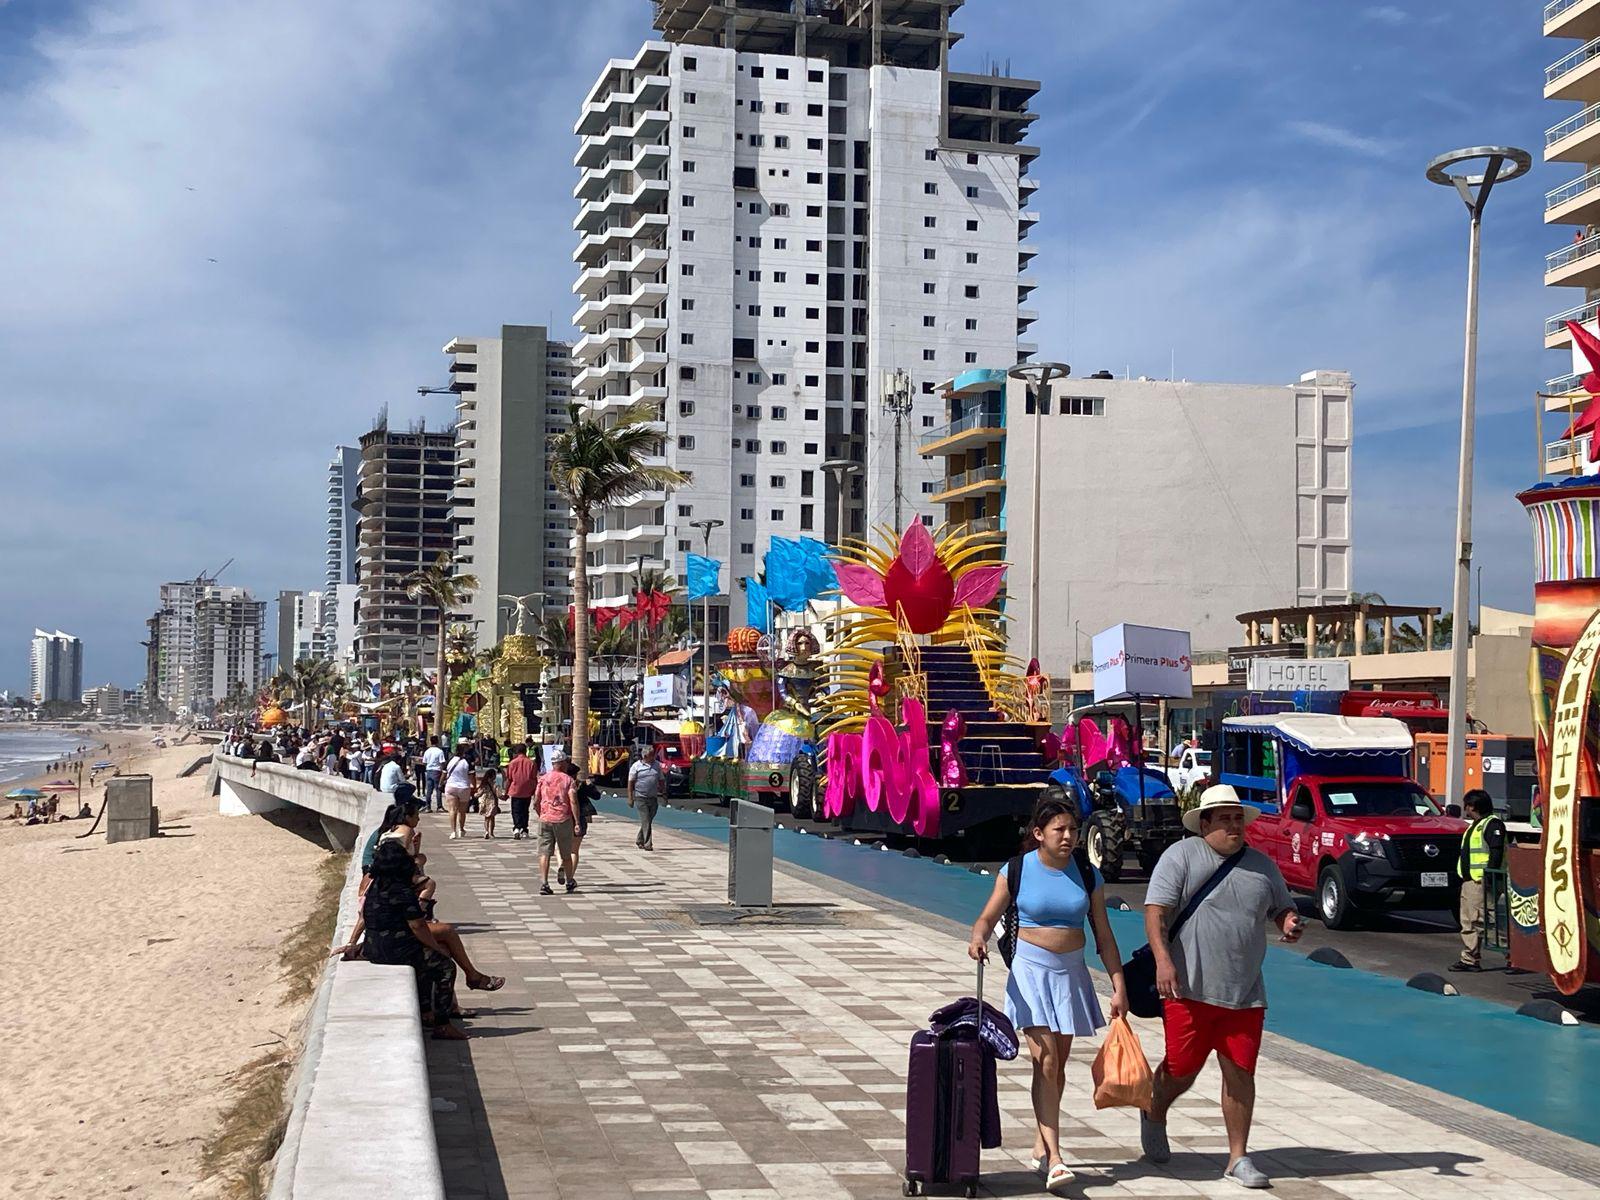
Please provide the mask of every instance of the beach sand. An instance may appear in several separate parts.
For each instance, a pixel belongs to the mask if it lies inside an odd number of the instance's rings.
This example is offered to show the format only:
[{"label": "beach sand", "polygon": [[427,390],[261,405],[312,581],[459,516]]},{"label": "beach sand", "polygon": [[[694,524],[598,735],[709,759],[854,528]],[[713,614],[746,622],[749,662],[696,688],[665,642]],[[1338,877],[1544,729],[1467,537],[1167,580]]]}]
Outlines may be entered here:
[{"label": "beach sand", "polygon": [[[207,749],[194,744],[156,749],[140,756],[109,754],[124,769],[151,773],[164,837],[107,846],[103,827],[82,841],[88,820],[31,826],[0,820],[0,893],[7,897],[13,939],[0,977],[0,1196],[47,1200],[112,1196],[163,1197],[224,1195],[220,1179],[202,1179],[201,1153],[236,1093],[232,1082],[242,1066],[296,1038],[305,1003],[288,1004],[279,953],[286,937],[311,911],[327,850],[299,818],[221,817],[206,789],[207,771],[180,781],[175,774]],[[84,791],[98,813],[103,788]]]}]

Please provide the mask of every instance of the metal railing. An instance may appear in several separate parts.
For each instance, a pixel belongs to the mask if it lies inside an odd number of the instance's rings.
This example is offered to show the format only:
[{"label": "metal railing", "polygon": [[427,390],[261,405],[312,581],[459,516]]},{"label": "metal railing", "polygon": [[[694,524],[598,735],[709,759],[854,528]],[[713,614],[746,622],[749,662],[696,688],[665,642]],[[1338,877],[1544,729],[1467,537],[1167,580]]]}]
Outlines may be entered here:
[{"label": "metal railing", "polygon": [[979,428],[1003,428],[1003,417],[1002,413],[983,410],[977,410],[963,417],[928,432],[921,436],[919,445],[923,447],[960,433]]},{"label": "metal railing", "polygon": [[1582,457],[1586,455],[1592,437],[1587,434],[1575,439],[1569,439],[1548,443],[1545,448],[1545,460],[1547,464],[1575,456]]},{"label": "metal railing", "polygon": [[1542,21],[1546,24],[1569,9],[1584,1],[1582,0],[1551,0],[1543,7]]},{"label": "metal railing", "polygon": [[1579,372],[1553,378],[1546,381],[1545,390],[1547,394],[1562,394],[1580,389],[1583,380],[1589,372]]},{"label": "metal railing", "polygon": [[948,477],[944,482],[942,491],[952,491],[970,485],[986,481],[1002,479],[1004,467],[1000,464],[991,464],[982,467],[970,469]]},{"label": "metal railing", "polygon": [[1600,53],[1600,37],[1590,41],[1547,67],[1545,74],[1546,85],[1550,84],[1584,66]]},{"label": "metal railing", "polygon": [[1589,105],[1566,119],[1547,129],[1544,142],[1547,147],[1591,125],[1600,120],[1600,101]]},{"label": "metal railing", "polygon": [[1600,235],[1592,235],[1561,249],[1546,256],[1546,273],[1550,272],[1569,264],[1600,252]]},{"label": "metal railing", "polygon": [[1545,207],[1547,212],[1575,198],[1600,187],[1600,167],[1570,182],[1547,192]]},{"label": "metal railing", "polygon": [[1581,324],[1600,316],[1600,301],[1591,301],[1550,317],[1545,321],[1545,336],[1550,337],[1564,331],[1566,322],[1571,321]]}]

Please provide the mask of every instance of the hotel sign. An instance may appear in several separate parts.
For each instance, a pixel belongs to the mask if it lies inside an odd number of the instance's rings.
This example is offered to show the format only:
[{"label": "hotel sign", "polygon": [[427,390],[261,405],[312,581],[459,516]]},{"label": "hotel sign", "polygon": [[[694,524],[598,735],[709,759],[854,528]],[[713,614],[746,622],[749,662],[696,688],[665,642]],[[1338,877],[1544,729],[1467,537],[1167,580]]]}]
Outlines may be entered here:
[{"label": "hotel sign", "polygon": [[1329,658],[1321,659],[1258,657],[1247,661],[1247,690],[1266,692],[1292,692],[1297,691],[1338,692],[1349,691],[1351,684],[1350,663],[1346,660]]}]

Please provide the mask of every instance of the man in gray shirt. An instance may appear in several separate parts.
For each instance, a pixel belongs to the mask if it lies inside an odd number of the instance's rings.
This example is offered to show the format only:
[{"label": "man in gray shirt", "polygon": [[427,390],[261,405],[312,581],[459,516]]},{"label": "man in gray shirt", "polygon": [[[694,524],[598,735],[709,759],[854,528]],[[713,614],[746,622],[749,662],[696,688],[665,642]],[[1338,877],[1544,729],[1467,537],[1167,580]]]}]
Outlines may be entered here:
[{"label": "man in gray shirt", "polygon": [[[1262,966],[1266,951],[1266,922],[1276,923],[1286,943],[1299,939],[1302,923],[1279,870],[1263,852],[1245,847],[1244,830],[1258,811],[1244,806],[1232,786],[1214,785],[1204,792],[1198,806],[1184,815],[1185,828],[1200,835],[1168,847],[1154,869],[1146,895],[1146,932],[1155,962],[1157,990],[1164,1000],[1165,1057],[1155,1075],[1152,1107],[1140,1120],[1144,1157],[1159,1164],[1170,1157],[1165,1121],[1172,1103],[1190,1087],[1212,1052],[1216,1050],[1222,1075],[1222,1107],[1229,1143],[1229,1160],[1223,1178],[1248,1188],[1268,1188],[1270,1179],[1249,1160],[1247,1145],[1255,1096],[1253,1075],[1261,1041],[1266,1005]],[[1243,851],[1227,877],[1203,900],[1169,944],[1167,925],[1230,857]]]},{"label": "man in gray shirt", "polygon": [[662,770],[655,760],[656,749],[652,743],[640,747],[638,759],[630,766],[627,783],[628,804],[639,812],[639,829],[636,844],[645,851],[653,851],[653,822],[658,809],[664,779]]}]

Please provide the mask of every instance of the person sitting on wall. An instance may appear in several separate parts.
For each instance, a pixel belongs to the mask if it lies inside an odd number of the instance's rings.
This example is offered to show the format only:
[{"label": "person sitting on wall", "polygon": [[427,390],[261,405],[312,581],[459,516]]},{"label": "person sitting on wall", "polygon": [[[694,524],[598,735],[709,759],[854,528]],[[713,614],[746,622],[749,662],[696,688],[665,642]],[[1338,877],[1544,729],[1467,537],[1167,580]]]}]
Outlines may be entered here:
[{"label": "person sitting on wall", "polygon": [[411,966],[415,974],[422,1022],[439,1040],[466,1040],[468,1035],[450,1020],[456,1009],[454,997],[456,965],[428,926],[412,884],[416,864],[399,841],[380,842],[373,859],[371,881],[362,901],[362,919],[365,929],[364,953],[367,960],[378,964]]}]

